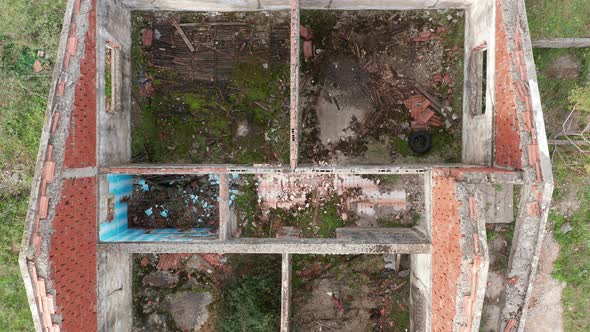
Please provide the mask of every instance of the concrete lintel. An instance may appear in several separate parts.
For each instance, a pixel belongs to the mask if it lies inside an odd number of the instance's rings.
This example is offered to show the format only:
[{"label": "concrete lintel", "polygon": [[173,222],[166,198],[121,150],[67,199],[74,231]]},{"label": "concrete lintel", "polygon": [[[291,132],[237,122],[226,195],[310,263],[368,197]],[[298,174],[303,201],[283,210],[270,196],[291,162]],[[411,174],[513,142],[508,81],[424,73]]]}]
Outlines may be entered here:
[{"label": "concrete lintel", "polygon": [[[423,174],[433,169],[448,168],[452,169],[457,168],[461,168],[467,170],[481,168],[481,166],[464,164],[425,164],[373,165],[321,166],[303,165],[294,169],[287,166],[255,165],[256,166],[245,165],[223,164],[133,164],[99,167],[99,174],[161,175],[178,174],[222,174],[226,173],[245,174],[262,174],[285,173],[316,174]],[[502,171],[501,174],[490,176],[491,181],[499,181],[503,177],[521,177],[518,172]],[[481,177],[488,174],[488,171],[482,170],[467,178],[477,178],[477,173]],[[512,181],[522,181],[517,179]],[[490,172],[494,169],[488,169]]]},{"label": "concrete lintel", "polygon": [[102,252],[143,253],[238,253],[261,254],[363,254],[426,254],[430,252],[430,243],[417,234],[415,236],[402,239],[393,239],[387,242],[383,241],[367,241],[332,239],[288,239],[282,238],[276,239],[272,238],[266,239],[242,238],[225,241],[218,240],[189,242],[185,243],[176,242],[98,243],[98,250]]},{"label": "concrete lintel", "polygon": [[289,320],[291,312],[291,291],[292,269],[292,254],[282,254],[282,270],[281,293],[281,315],[280,332],[289,332]]}]

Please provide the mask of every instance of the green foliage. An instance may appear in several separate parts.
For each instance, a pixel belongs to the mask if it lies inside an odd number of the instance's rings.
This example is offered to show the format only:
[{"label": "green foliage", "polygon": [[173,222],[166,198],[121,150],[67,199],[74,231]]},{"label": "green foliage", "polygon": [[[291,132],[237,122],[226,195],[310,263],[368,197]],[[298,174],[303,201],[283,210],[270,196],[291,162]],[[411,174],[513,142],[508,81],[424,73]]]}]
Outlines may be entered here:
[{"label": "green foliage", "polygon": [[545,38],[586,37],[590,37],[590,20],[587,19],[590,17],[590,2],[586,0],[525,0],[530,30],[532,38]]},{"label": "green foliage", "polygon": [[[548,126],[549,135],[556,130],[561,130],[560,124],[564,119],[566,112],[570,111],[575,104],[577,109],[584,110],[590,110],[590,88],[587,87],[590,82],[590,49],[534,49],[534,59],[537,67],[539,87],[543,109]],[[581,72],[577,79],[554,79],[547,76],[545,71],[555,59],[568,54],[580,59],[582,63],[582,67]]]},{"label": "green foliage", "polygon": [[[569,331],[586,331],[590,329],[590,312],[586,309],[590,308],[590,190],[586,186],[579,195],[582,202],[580,209],[574,213],[572,217],[567,218],[556,213],[551,213],[550,219],[553,223],[554,235],[560,246],[560,254],[554,265],[553,275],[557,279],[567,283],[563,296],[565,329]],[[562,233],[561,228],[567,222],[573,229],[566,233]]]},{"label": "green foliage", "polygon": [[[557,209],[551,211],[549,218],[553,228],[553,235],[560,247],[559,255],[554,264],[553,276],[557,279],[566,283],[562,296],[562,303],[564,307],[564,326],[566,331],[590,331],[590,312],[586,309],[590,307],[590,214],[590,187],[588,180],[590,161],[590,157],[580,154],[576,149],[560,147],[560,158],[553,158],[553,171],[555,183],[555,187],[552,204],[558,207],[563,204],[564,200],[571,200],[572,195],[576,195],[580,208],[575,212],[565,215]],[[561,229],[566,223],[573,229],[564,234]]]},{"label": "green foliage", "polygon": [[586,112],[590,112],[590,85],[584,85],[586,86],[581,86],[574,89],[569,92],[568,100],[570,104],[575,105],[576,109]]},{"label": "green foliage", "polygon": [[262,255],[252,255],[248,256],[231,256],[231,263],[234,267],[232,281],[223,289],[222,302],[219,313],[218,328],[221,331],[234,332],[275,331],[279,330],[280,316],[280,303],[281,261],[280,256]]},{"label": "green foliage", "polygon": [[318,236],[324,238],[335,237],[336,233],[336,229],[342,227],[346,226],[346,222],[342,219],[337,209],[338,199],[339,198],[335,197],[322,206],[319,213],[320,219],[320,228],[318,231]]},{"label": "green foliage", "polygon": [[16,197],[6,197],[0,196],[0,321],[4,330],[9,331],[33,331],[30,311],[18,264],[18,252],[23,232],[23,225],[28,205],[28,201],[26,196]]}]

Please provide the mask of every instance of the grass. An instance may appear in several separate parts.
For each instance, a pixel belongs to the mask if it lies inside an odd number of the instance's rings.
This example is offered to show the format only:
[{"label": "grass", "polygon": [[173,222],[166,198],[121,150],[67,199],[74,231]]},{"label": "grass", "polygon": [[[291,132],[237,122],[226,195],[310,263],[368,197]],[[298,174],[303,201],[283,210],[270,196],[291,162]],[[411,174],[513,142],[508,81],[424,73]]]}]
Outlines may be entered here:
[{"label": "grass", "polygon": [[587,18],[590,17],[590,1],[584,0],[525,0],[530,30],[532,38],[554,38],[577,37],[590,37],[590,20]]},{"label": "grass", "polygon": [[[560,253],[554,264],[553,276],[558,280],[567,283],[562,295],[562,301],[564,309],[564,327],[566,331],[590,331],[590,279],[590,184],[588,183],[590,158],[586,157],[574,158],[578,154],[572,149],[561,152],[569,159],[554,158],[553,166],[556,185],[554,196],[554,206],[570,198],[571,192],[575,194],[580,202],[580,208],[571,214],[566,215],[557,209],[552,210],[549,217],[553,231],[554,237],[560,246]],[[573,229],[563,234],[561,230],[566,223]]]},{"label": "grass", "polygon": [[[534,49],[534,58],[538,73],[538,79],[541,98],[545,118],[548,123],[547,129],[549,134],[557,130],[561,130],[561,124],[572,107],[574,99],[578,99],[577,105],[578,109],[589,103],[590,97],[590,91],[589,87],[590,79],[590,49],[580,49]],[[577,79],[554,79],[547,76],[546,70],[552,63],[555,59],[567,55],[574,56],[581,61],[582,66],[580,74]]]},{"label": "grass", "polygon": [[[39,0],[34,2],[22,0],[7,0],[0,3],[0,205],[0,325],[4,331],[32,331],[33,327],[30,312],[18,266],[18,253],[23,232],[23,224],[27,210],[28,198],[44,116],[47,105],[47,98],[65,7],[65,0]],[[33,73],[32,66],[37,60],[41,63],[43,70],[38,73]]]}]

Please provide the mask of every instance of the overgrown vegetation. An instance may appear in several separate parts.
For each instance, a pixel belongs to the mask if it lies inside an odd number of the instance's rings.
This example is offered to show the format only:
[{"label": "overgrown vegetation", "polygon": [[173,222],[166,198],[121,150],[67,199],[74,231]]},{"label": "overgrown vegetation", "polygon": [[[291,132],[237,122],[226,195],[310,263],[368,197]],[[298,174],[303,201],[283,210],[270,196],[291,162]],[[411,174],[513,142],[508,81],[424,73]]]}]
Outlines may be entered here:
[{"label": "overgrown vegetation", "polygon": [[[58,39],[64,14],[65,0],[53,1],[43,0],[37,1],[9,0],[0,2],[0,246],[0,325],[4,331],[33,331],[31,316],[17,261],[24,221],[27,209],[30,186],[46,107],[50,81],[58,43]],[[43,69],[39,72],[33,72],[33,65],[37,60]]]},{"label": "overgrown vegetation", "polygon": [[[132,113],[132,152],[134,160],[138,162],[234,163],[242,164],[265,163],[287,163],[289,158],[288,132],[289,126],[288,98],[289,94],[289,64],[280,62],[261,63],[260,55],[253,55],[245,62],[226,63],[233,68],[228,82],[221,81],[212,83],[194,81],[175,68],[166,69],[155,67],[148,60],[153,50],[149,47],[140,47],[140,30],[153,24],[148,14],[138,13],[133,17],[133,71],[139,79],[133,90],[135,104]],[[234,15],[224,14],[225,19],[231,20]],[[260,14],[250,14],[250,20]]]},{"label": "overgrown vegetation", "polygon": [[590,2],[586,0],[525,0],[530,30],[532,38],[555,38],[578,37],[590,37],[590,20],[587,18],[590,17]]},{"label": "overgrown vegetation", "polygon": [[304,207],[299,206],[288,209],[280,209],[282,208],[270,209],[269,214],[264,214],[259,204],[255,177],[252,176],[245,179],[236,198],[236,208],[240,217],[242,231],[242,235],[248,237],[274,237],[281,226],[293,226],[298,228],[301,232],[302,237],[307,238],[331,238],[335,237],[337,228],[343,227],[353,223],[352,215],[346,220],[342,219],[341,206],[341,198],[338,194],[312,204],[311,197],[307,200],[311,202]]},{"label": "overgrown vegetation", "polygon": [[280,317],[281,281],[281,257],[277,255],[241,255],[231,257],[230,262],[232,266],[232,281],[223,289],[222,302],[219,313],[218,330],[226,332],[246,332],[255,331],[262,332],[279,330]]},{"label": "overgrown vegetation", "polygon": [[[590,218],[590,194],[588,178],[590,174],[590,158],[572,147],[556,146],[551,150],[555,187],[551,212],[549,217],[554,237],[560,245],[560,253],[554,265],[553,277],[567,284],[562,295],[564,327],[566,331],[590,331],[590,277],[590,226],[588,222]],[[538,71],[539,87],[548,132],[559,132],[565,117],[574,107],[578,110],[576,122],[585,125],[587,118],[584,111],[590,111],[590,49],[534,49],[534,56]],[[590,22],[587,18],[590,12],[590,2],[570,0],[564,2],[557,1],[527,0],[528,12],[532,37],[590,37]],[[576,79],[557,79],[549,77],[547,70],[556,59],[563,56],[569,56],[580,61],[581,65],[580,72]]]}]

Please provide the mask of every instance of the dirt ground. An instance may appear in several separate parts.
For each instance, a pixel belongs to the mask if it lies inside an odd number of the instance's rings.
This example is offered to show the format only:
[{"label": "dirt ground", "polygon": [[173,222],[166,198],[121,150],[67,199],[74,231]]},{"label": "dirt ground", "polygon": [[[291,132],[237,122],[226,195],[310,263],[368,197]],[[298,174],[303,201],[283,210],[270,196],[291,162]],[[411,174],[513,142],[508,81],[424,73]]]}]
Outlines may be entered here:
[{"label": "dirt ground", "polygon": [[389,265],[381,255],[340,256],[300,255],[294,257],[294,272],[291,327],[294,331],[407,331],[409,327],[409,262],[406,256],[397,272]]},{"label": "dirt ground", "polygon": [[556,332],[563,331],[563,318],[562,295],[565,284],[554,279],[551,275],[553,268],[553,264],[559,254],[559,245],[553,238],[552,232],[548,232],[544,238],[537,272],[525,327],[525,331],[530,332]]},{"label": "dirt ground", "polygon": [[263,163],[278,164],[288,162],[289,152],[288,138],[289,118],[288,109],[289,87],[289,16],[287,11],[269,12],[205,13],[159,12],[138,12],[133,15],[133,42],[132,55],[133,79],[131,124],[132,134],[132,153],[134,162],[237,163],[242,164]]},{"label": "dirt ground", "polygon": [[214,229],[218,228],[218,187],[219,179],[215,176],[145,176],[135,179],[131,197],[125,197],[124,200],[128,201],[129,226],[144,228],[170,228],[185,229],[197,227],[206,227]]},{"label": "dirt ground", "polygon": [[433,148],[431,152],[421,157],[422,161],[450,161],[460,159],[462,98],[463,11],[411,11],[349,12],[301,11],[301,23],[313,32],[312,40],[315,51],[313,57],[307,57],[302,64],[301,94],[302,126],[301,158],[303,162],[320,163],[381,163],[410,161],[417,158],[407,146],[407,139],[412,130],[412,116],[403,101],[419,93],[418,86],[426,90],[443,105],[444,120],[441,126],[429,126],[433,137]]},{"label": "dirt ground", "polygon": [[361,176],[355,175],[342,176],[328,175],[298,175],[269,174],[254,176],[240,176],[230,190],[235,190],[236,194],[232,194],[229,198],[235,200],[235,211],[241,231],[240,237],[272,237],[291,236],[309,238],[332,238],[336,236],[336,229],[343,227],[412,227],[421,222],[424,212],[424,188],[423,177],[419,175],[366,175]]},{"label": "dirt ground", "polygon": [[480,331],[485,332],[492,332],[497,331],[497,324],[499,317],[501,302],[500,304],[502,293],[506,286],[507,281],[505,277],[505,272],[508,264],[513,233],[513,224],[492,224],[487,227],[488,244],[490,261],[488,273],[488,278],[480,327]]}]

